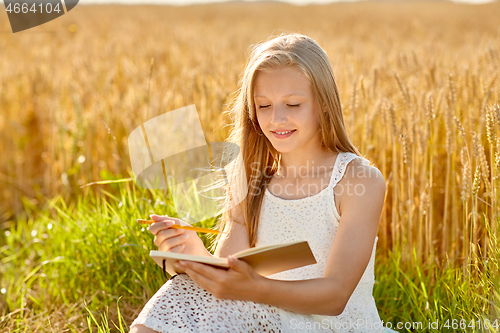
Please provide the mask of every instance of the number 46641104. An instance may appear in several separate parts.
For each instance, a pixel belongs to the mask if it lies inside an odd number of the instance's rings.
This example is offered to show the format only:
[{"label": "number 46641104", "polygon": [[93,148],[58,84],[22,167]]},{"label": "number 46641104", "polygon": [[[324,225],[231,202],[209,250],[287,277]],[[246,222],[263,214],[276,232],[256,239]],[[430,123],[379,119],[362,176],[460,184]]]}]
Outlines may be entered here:
[{"label": "number 46641104", "polygon": [[61,10],[59,7],[59,3],[58,3],[53,7],[51,3],[46,3],[44,8],[42,3],[38,4],[33,3],[31,7],[30,8],[28,3],[21,3],[23,4],[17,3],[9,3],[6,9],[7,13],[26,13],[30,12],[35,13],[37,12],[37,4],[39,7],[39,12],[41,13],[45,12],[46,13],[57,12],[58,14]]}]

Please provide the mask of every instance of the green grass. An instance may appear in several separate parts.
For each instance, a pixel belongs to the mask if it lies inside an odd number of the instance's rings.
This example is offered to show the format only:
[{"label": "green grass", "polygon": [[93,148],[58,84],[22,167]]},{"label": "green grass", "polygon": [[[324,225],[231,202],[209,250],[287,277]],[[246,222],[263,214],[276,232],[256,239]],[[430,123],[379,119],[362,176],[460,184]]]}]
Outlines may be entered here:
[{"label": "green grass", "polygon": [[[70,205],[60,197],[51,199],[41,211],[27,200],[23,200],[27,217],[13,221],[10,227],[0,233],[0,331],[13,332],[125,332],[144,304],[165,281],[162,271],[149,257],[149,250],[154,249],[153,237],[142,225],[138,225],[135,220],[153,213],[175,216],[171,202],[164,200],[164,192],[139,189],[132,181],[88,187],[84,195]],[[411,263],[403,263],[399,251],[383,253],[381,248],[377,252],[374,293],[381,318],[386,322],[397,323],[421,322],[425,324],[439,320],[440,325],[450,319],[450,329],[426,330],[398,330],[402,332],[455,332],[459,331],[476,332],[481,330],[451,328],[453,319],[467,321],[500,318],[499,246],[495,246],[496,255],[488,260],[487,265],[481,262],[473,263],[465,273],[459,265],[430,262],[423,264],[415,257]],[[203,222],[203,226],[208,227],[215,223],[215,218]],[[499,245],[495,238],[492,244]]]},{"label": "green grass", "polygon": [[[500,332],[500,301],[499,258],[498,251],[494,260],[489,260],[488,266],[482,266],[478,263],[471,264],[464,276],[463,267],[453,267],[451,263],[443,264],[430,261],[424,264],[420,263],[414,250],[412,262],[402,263],[400,251],[390,252],[385,258],[380,257],[376,263],[375,270],[376,282],[374,288],[374,296],[382,319],[392,323],[394,329],[398,322],[409,330],[397,330],[403,332]],[[497,327],[487,330],[482,326],[486,318],[493,323],[497,320]],[[438,324],[437,328],[429,327],[431,323]],[[466,277],[470,271],[472,276],[470,280]]]},{"label": "green grass", "polygon": [[[119,185],[118,195],[114,195],[102,187],[96,194],[90,189],[73,205],[68,205],[59,196],[50,201],[43,210],[37,211],[28,201],[24,201],[28,218],[16,221],[11,228],[2,233],[0,253],[1,267],[0,289],[6,291],[0,297],[3,317],[0,323],[0,330],[7,327],[20,332],[26,331],[26,327],[37,314],[47,312],[41,319],[46,320],[42,327],[49,326],[49,312],[61,312],[61,318],[53,318],[58,322],[64,322],[64,327],[76,332],[87,326],[86,310],[95,316],[90,316],[92,324],[102,316],[106,307],[116,308],[110,315],[113,320],[118,319],[117,304],[119,298],[129,308],[126,314],[131,315],[130,307],[139,307],[165,282],[161,269],[149,258],[149,250],[154,248],[153,237],[143,225],[136,224],[135,220],[153,213],[175,216],[170,205],[161,200],[162,191],[150,191],[137,188],[130,182]],[[204,224],[214,223],[213,219]]]}]

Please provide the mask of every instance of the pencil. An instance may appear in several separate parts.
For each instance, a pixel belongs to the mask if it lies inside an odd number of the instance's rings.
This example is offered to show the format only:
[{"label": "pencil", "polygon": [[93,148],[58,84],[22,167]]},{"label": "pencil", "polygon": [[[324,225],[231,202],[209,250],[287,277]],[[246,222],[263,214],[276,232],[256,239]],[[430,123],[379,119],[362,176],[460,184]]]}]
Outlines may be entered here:
[{"label": "pencil", "polygon": [[[175,224],[170,228],[189,230],[191,230],[204,233],[210,233],[217,234],[222,233],[217,230],[205,228],[187,226],[175,225]],[[137,219],[138,224],[139,223],[151,225],[153,223],[158,222],[162,222],[160,221],[155,221],[143,219]]]}]

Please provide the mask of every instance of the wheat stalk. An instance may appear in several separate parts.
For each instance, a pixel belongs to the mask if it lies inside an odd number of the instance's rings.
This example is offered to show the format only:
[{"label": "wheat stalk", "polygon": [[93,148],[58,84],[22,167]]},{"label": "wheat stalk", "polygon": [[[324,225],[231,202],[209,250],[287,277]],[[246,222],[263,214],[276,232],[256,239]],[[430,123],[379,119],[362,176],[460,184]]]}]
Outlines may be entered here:
[{"label": "wheat stalk", "polygon": [[377,88],[378,78],[378,70],[379,69],[375,68],[373,70],[372,88],[372,97],[375,97],[375,93]]},{"label": "wheat stalk", "polygon": [[488,196],[492,197],[492,191],[490,179],[490,172],[485,153],[483,145],[479,143],[479,151],[480,163],[482,172],[482,176],[484,181],[487,193]]},{"label": "wheat stalk", "polygon": [[409,97],[408,92],[405,88],[398,74],[396,73],[394,74],[396,79],[402,95],[406,106],[409,107]]},{"label": "wheat stalk", "polygon": [[495,141],[495,119],[493,107],[487,107],[486,112],[486,129],[487,139],[491,146],[493,146]]},{"label": "wheat stalk", "polygon": [[486,191],[486,195],[490,196],[492,195],[491,191],[490,174],[489,168],[486,157],[483,145],[479,142],[479,139],[476,133],[474,133],[473,138],[474,155],[476,159],[479,159],[479,164],[481,168],[481,174],[485,184]]},{"label": "wheat stalk", "polygon": [[453,82],[453,77],[452,73],[449,73],[448,76],[448,80],[450,92],[450,108],[454,109],[453,110],[454,112],[456,105],[457,97],[455,86]]},{"label": "wheat stalk", "polygon": [[464,142],[466,142],[466,133],[464,128],[462,124],[459,119],[455,116],[453,118],[458,129]]},{"label": "wheat stalk", "polygon": [[449,100],[448,99],[448,103],[445,106],[445,118],[444,116],[445,124],[445,148],[448,155],[450,155],[453,151],[453,137],[451,128],[452,126],[452,113],[450,104],[454,103]]},{"label": "wheat stalk", "polygon": [[464,202],[469,199],[470,195],[470,182],[471,172],[467,149],[466,147],[462,147],[461,151],[462,173],[462,181],[461,198],[462,202]]},{"label": "wheat stalk", "polygon": [[[472,246],[472,244],[476,244],[477,238],[476,239],[477,219],[477,195],[479,190],[480,184],[480,176],[481,172],[480,170],[480,166],[477,166],[475,171],[473,184],[472,189],[473,202],[472,215],[470,233],[469,243],[468,247]],[[475,252],[473,250],[472,253],[473,257],[475,256]]]},{"label": "wheat stalk", "polygon": [[411,158],[409,144],[407,135],[403,133],[400,137],[401,140],[403,145],[403,162],[408,165],[411,164]]},{"label": "wheat stalk", "polygon": [[396,118],[394,105],[391,102],[389,105],[389,117],[390,121],[391,131],[393,138],[396,138],[398,133],[398,129],[396,123]]},{"label": "wheat stalk", "polygon": [[500,106],[497,104],[496,103],[493,107],[495,115],[496,115],[496,123],[499,130],[500,130]]}]

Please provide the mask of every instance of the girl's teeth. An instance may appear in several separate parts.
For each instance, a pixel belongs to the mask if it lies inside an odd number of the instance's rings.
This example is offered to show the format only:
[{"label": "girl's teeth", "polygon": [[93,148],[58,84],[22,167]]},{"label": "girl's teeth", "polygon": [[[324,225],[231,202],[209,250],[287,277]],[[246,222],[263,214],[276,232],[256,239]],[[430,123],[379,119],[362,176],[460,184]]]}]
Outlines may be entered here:
[{"label": "girl's teeth", "polygon": [[292,131],[289,131],[285,132],[275,132],[278,134],[286,134],[291,132]]}]

